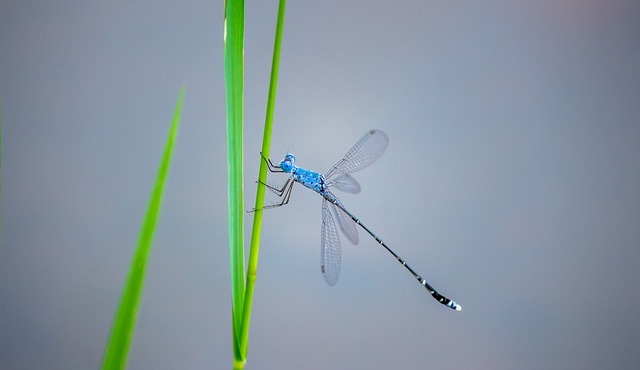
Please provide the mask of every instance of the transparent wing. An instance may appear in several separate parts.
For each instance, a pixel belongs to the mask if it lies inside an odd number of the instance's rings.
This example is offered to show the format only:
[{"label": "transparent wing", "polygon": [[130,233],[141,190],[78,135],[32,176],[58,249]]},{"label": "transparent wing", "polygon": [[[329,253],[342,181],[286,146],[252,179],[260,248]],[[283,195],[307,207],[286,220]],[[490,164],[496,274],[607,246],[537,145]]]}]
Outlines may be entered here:
[{"label": "transparent wing", "polygon": [[[356,245],[358,244],[359,240],[357,229],[357,226],[353,220],[346,214],[332,203],[328,202],[333,214],[338,221],[340,228],[349,241]],[[341,207],[345,208],[340,201],[336,197],[336,201]]]},{"label": "transparent wing", "polygon": [[338,231],[330,210],[329,209],[329,204],[334,205],[323,198],[322,209],[321,247],[321,271],[325,280],[329,286],[335,286],[339,276],[341,265],[341,249]]},{"label": "transparent wing", "polygon": [[339,190],[349,193],[356,194],[360,193],[361,189],[360,185],[355,178],[347,174],[340,174],[333,179],[328,181],[327,184],[328,187],[334,187]]},{"label": "transparent wing", "polygon": [[368,166],[377,160],[385,150],[388,145],[389,140],[387,135],[383,131],[372,129],[365,134],[347,153],[344,157],[329,170],[325,175],[327,179],[336,174],[347,174],[356,172]]}]

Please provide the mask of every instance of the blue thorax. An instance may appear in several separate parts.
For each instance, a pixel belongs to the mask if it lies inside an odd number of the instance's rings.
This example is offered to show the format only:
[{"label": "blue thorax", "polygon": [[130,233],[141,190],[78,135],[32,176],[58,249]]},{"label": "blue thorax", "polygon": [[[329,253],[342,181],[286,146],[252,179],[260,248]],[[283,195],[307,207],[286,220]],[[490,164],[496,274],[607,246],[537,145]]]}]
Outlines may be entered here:
[{"label": "blue thorax", "polygon": [[325,194],[327,186],[325,178],[322,174],[299,167],[295,166],[295,156],[289,152],[280,164],[280,168],[287,173],[291,173],[293,180],[321,194]]}]

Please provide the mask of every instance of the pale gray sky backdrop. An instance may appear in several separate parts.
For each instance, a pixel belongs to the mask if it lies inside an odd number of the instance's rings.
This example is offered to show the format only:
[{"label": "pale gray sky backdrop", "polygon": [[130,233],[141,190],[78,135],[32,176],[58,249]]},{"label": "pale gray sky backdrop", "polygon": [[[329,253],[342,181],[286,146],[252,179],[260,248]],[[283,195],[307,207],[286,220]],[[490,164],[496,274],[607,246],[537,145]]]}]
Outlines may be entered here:
[{"label": "pale gray sky backdrop", "polygon": [[[385,130],[392,141],[380,161],[355,176],[363,186],[362,194],[340,196],[343,202],[437,288],[465,307],[459,314],[436,303],[395,260],[364,234],[356,248],[343,239],[343,269],[337,286],[328,288],[319,272],[320,197],[298,186],[288,206],[265,214],[247,369],[637,369],[640,363],[640,297],[638,271],[640,260],[640,5],[634,0],[447,1],[289,1],[284,32],[272,151],[276,161],[289,149],[303,167],[325,171],[370,127]],[[0,246],[0,369],[97,369],[157,168],[181,83],[188,84],[184,112],[130,359],[130,369],[230,369],[232,362],[226,197],[226,163],[222,1],[0,1],[0,93],[2,97],[2,242]],[[248,209],[253,203],[278,1],[246,2],[245,186]]]}]

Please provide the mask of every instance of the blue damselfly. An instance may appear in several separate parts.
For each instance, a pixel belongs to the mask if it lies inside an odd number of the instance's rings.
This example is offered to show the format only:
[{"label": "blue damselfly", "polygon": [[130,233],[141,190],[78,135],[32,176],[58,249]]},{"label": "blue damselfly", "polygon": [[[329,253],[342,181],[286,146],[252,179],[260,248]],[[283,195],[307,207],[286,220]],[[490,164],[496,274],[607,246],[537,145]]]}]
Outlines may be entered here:
[{"label": "blue damselfly", "polygon": [[382,246],[420,282],[437,301],[457,311],[461,311],[462,307],[454,301],[440,294],[423,278],[419,275],[398,255],[344,206],[330,190],[332,187],[345,192],[355,194],[360,192],[360,185],[350,174],[360,170],[370,165],[380,157],[388,145],[389,139],[383,131],[372,129],[365,134],[347,153],[344,157],[324,174],[305,169],[295,165],[295,156],[289,152],[278,165],[273,164],[270,159],[264,158],[270,172],[275,172],[291,174],[283,186],[279,188],[265,184],[264,185],[283,199],[280,203],[265,206],[263,209],[273,208],[285,205],[289,202],[293,186],[297,182],[323,196],[322,209],[321,250],[321,271],[326,282],[331,286],[336,284],[341,269],[341,247],[335,219],[346,237],[354,244],[359,243],[356,224],[360,226]]}]

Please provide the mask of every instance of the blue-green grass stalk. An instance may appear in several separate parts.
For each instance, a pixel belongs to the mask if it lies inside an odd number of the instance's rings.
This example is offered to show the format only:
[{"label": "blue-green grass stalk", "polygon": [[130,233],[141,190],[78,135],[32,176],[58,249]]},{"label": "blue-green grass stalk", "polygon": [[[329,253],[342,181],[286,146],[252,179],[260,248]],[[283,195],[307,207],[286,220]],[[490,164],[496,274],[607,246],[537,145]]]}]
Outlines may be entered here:
[{"label": "blue-green grass stalk", "polygon": [[[253,295],[256,278],[261,227],[265,188],[260,183],[257,189],[255,207],[258,211],[254,214],[249,261],[246,280],[244,274],[244,260],[243,219],[244,218],[242,148],[243,81],[244,4],[244,0],[226,0],[225,5],[224,51],[227,115],[227,133],[229,190],[229,224],[230,258],[232,286],[232,312],[234,359],[234,369],[243,369],[246,362],[248,347],[248,337]],[[267,158],[269,154],[277,84],[281,41],[286,1],[281,0],[279,6],[270,83],[263,138],[262,152]],[[263,184],[266,180],[267,168],[261,160],[258,178]]]},{"label": "blue-green grass stalk", "polygon": [[230,264],[232,291],[232,320],[234,359],[234,368],[244,366],[244,357],[241,352],[239,339],[240,335],[245,288],[244,267],[244,216],[245,212],[243,194],[243,149],[242,145],[243,127],[243,77],[244,67],[243,63],[244,23],[244,0],[226,0],[225,5],[224,34],[224,67],[227,121],[227,157],[228,179],[228,201]]}]

